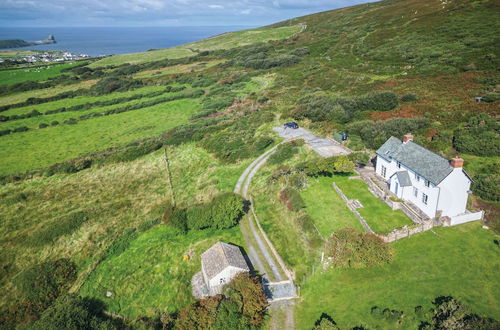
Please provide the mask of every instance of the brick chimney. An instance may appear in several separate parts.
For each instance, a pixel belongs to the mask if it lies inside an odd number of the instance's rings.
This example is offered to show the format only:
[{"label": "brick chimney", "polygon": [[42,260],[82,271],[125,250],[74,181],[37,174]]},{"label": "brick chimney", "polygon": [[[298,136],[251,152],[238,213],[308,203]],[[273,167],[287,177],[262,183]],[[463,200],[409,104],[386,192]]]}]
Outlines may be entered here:
[{"label": "brick chimney", "polygon": [[455,157],[451,159],[450,162],[451,167],[456,168],[462,168],[463,166],[464,161],[463,159],[458,157]]},{"label": "brick chimney", "polygon": [[405,143],[405,144],[410,141],[413,141],[413,137],[414,138],[412,134],[409,133],[404,135],[403,143]]}]

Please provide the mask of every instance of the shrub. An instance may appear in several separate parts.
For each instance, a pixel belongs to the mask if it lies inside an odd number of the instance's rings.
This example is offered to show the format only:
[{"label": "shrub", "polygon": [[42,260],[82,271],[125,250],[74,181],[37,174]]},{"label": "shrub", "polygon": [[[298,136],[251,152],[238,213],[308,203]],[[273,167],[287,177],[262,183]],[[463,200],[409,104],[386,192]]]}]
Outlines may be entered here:
[{"label": "shrub", "polygon": [[377,265],[391,262],[393,253],[391,246],[383,242],[380,238],[373,234],[369,233],[362,233],[350,228],[345,228],[336,232],[328,238],[325,252],[334,267],[349,268],[358,268]]},{"label": "shrub", "polygon": [[60,124],[59,123],[58,121],[52,121],[50,125],[52,126],[56,126]]},{"label": "shrub", "polygon": [[317,96],[313,95],[311,96],[307,96],[299,100],[298,105],[292,112],[292,117],[297,120],[301,120],[305,118],[315,121],[332,121],[340,123],[346,123],[350,118],[349,114],[345,111],[344,107],[336,100],[326,96]]},{"label": "shrub", "polygon": [[453,145],[457,151],[471,154],[479,156],[500,156],[500,140],[497,136],[500,131],[500,126],[497,122],[496,118],[490,116],[484,113],[473,117],[472,117],[464,128],[455,131],[453,141]]},{"label": "shrub", "polygon": [[436,298],[433,303],[434,305],[432,323],[434,329],[498,329],[500,323],[493,319],[489,318],[484,318],[478,315],[471,313],[470,309],[459,301],[450,296],[442,296]]},{"label": "shrub", "polygon": [[361,165],[363,166],[368,164],[370,160],[370,156],[368,153],[364,152],[356,152],[348,155],[348,158],[353,162],[356,164]]},{"label": "shrub", "polygon": [[498,188],[500,185],[500,175],[493,174],[487,175],[489,174],[481,174],[476,176],[475,175],[472,187],[472,191],[480,197],[486,200],[495,201],[500,201],[500,191]]},{"label": "shrub", "polygon": [[186,210],[177,208],[173,210],[172,214],[168,219],[168,225],[177,230],[180,234],[184,234],[187,232],[188,228]]},{"label": "shrub", "polygon": [[354,163],[346,156],[334,156],[326,158],[315,159],[302,163],[298,164],[296,167],[297,171],[302,172],[309,176],[330,175],[337,173],[348,173],[354,171]]},{"label": "shrub", "polygon": [[13,130],[12,129],[12,133],[23,132],[30,130],[29,129],[28,127],[24,126],[20,127],[18,127]]},{"label": "shrub", "polygon": [[328,314],[324,313],[323,313],[320,318],[316,321],[314,325],[313,330],[337,330],[341,329],[336,325],[336,323]]},{"label": "shrub", "polygon": [[41,123],[40,125],[39,123],[39,128],[42,129],[48,127],[49,127],[49,125],[45,123]]},{"label": "shrub", "polygon": [[268,158],[268,163],[272,165],[275,164],[281,164],[285,162],[286,160],[290,159],[298,152],[298,148],[291,142],[287,142],[278,146],[276,151]]},{"label": "shrub", "polygon": [[68,295],[59,298],[52,306],[43,312],[39,320],[28,326],[28,329],[44,329],[48,330],[69,329],[117,329],[118,327],[114,325],[112,320],[104,314],[104,304],[97,300],[89,298],[81,298],[75,295]]},{"label": "shrub", "polygon": [[7,135],[12,133],[12,130],[8,129],[6,130],[0,130],[0,136]]},{"label": "shrub", "polygon": [[409,93],[404,95],[401,98],[401,102],[413,102],[418,100],[417,96],[414,94]]},{"label": "shrub", "polygon": [[260,277],[246,273],[240,273],[234,277],[228,285],[224,289],[224,295],[235,302],[241,312],[242,315],[252,327],[258,328],[263,324],[268,304],[267,299],[263,291]]},{"label": "shrub", "polygon": [[281,191],[280,194],[280,200],[288,209],[288,210],[296,212],[304,208],[305,207],[305,203],[300,195],[300,193],[296,190],[290,187],[287,187]]},{"label": "shrub", "polygon": [[233,227],[237,224],[244,213],[243,208],[244,206],[243,199],[240,195],[232,193],[224,193],[217,196],[208,203],[193,206],[185,210],[187,227],[190,229],[200,229],[209,228],[224,229]]},{"label": "shrub", "polygon": [[14,280],[16,286],[21,292],[26,300],[40,309],[44,309],[50,305],[56,298],[64,292],[69,289],[70,285],[76,280],[77,273],[75,264],[68,259],[57,259],[59,260],[46,262],[32,266],[22,271]]}]

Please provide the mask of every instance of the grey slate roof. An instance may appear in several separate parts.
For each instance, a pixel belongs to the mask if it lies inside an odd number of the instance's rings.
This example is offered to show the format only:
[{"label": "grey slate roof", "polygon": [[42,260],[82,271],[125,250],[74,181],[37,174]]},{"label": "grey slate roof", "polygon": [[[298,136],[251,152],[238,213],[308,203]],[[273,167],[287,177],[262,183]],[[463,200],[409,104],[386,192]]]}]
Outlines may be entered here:
[{"label": "grey slate roof", "polygon": [[391,159],[401,163],[406,167],[414,171],[422,177],[428,180],[435,185],[437,185],[452,172],[453,169],[450,164],[449,160],[427,149],[412,141],[410,141],[405,144],[400,140],[394,137],[390,137],[377,151],[377,154],[386,159]]},{"label": "grey slate roof", "polygon": [[239,247],[229,244],[221,242],[218,242],[201,254],[201,258],[202,266],[209,280],[213,278],[227,267],[232,266],[248,271],[249,269],[244,257],[239,248]]},{"label": "grey slate roof", "polygon": [[412,186],[412,183],[409,175],[407,171],[400,171],[395,173],[395,175],[396,175],[400,185],[403,187],[410,186]]}]

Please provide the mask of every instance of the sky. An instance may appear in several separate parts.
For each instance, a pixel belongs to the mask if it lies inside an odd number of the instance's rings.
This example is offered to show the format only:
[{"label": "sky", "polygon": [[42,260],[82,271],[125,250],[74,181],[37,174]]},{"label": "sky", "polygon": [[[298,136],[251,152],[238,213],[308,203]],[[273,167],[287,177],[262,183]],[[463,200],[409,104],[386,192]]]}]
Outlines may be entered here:
[{"label": "sky", "polygon": [[88,0],[0,0],[0,27],[20,27],[24,26],[35,27],[78,26],[128,26],[133,27],[150,26],[261,26],[292,18],[317,12],[370,2],[370,0],[235,0]]}]

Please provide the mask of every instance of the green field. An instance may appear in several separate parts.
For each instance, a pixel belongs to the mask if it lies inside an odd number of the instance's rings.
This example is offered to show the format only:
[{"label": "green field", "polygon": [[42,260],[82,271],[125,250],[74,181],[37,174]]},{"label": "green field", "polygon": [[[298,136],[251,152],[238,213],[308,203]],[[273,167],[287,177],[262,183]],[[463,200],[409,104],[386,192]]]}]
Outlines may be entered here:
[{"label": "green field", "polygon": [[493,242],[495,235],[489,231],[482,229],[480,223],[476,222],[455,227],[439,228],[393,243],[396,253],[393,263],[389,265],[360,269],[336,269],[318,273],[310,278],[306,284],[302,286],[301,292],[304,299],[296,309],[296,321],[299,329],[310,329],[323,312],[329,314],[342,329],[357,326],[382,329],[396,325],[381,324],[370,315],[371,308],[375,306],[405,311],[404,322],[399,328],[412,329],[418,328],[419,320],[414,317],[413,308],[420,305],[426,310],[432,307],[431,302],[440,295],[451,295],[471,307],[473,312],[498,319],[500,314],[500,285],[497,274],[500,268],[500,251]]},{"label": "green field", "polygon": [[0,165],[0,174],[7,174],[18,173],[38,168],[42,168],[80,155],[101,150],[108,147],[121,145],[141,138],[158,135],[173,127],[186,122],[195,111],[200,107],[198,101],[191,99],[184,99],[137,110],[83,121],[75,125],[60,125],[39,130],[7,135],[0,138],[0,157],[2,161]]},{"label": "green field", "polygon": [[[161,312],[175,312],[193,301],[190,282],[193,275],[201,269],[200,255],[213,244],[218,241],[223,241],[241,246],[242,240],[241,233],[238,227],[227,230],[212,230],[194,231],[184,235],[178,235],[170,228],[164,225],[159,225],[143,233],[134,240],[125,251],[102,262],[87,280],[79,292],[83,296],[95,297],[104,301],[110,311],[131,319],[145,315],[152,316]],[[106,291],[111,291],[113,295],[106,298]],[[186,255],[190,255],[189,261],[182,258]]]},{"label": "green field", "polygon": [[19,115],[36,110],[43,113],[49,110],[52,110],[64,107],[68,108],[69,107],[82,104],[91,103],[98,101],[105,101],[118,98],[131,96],[137,94],[147,93],[161,90],[165,88],[164,86],[150,86],[123,92],[116,92],[105,95],[97,96],[77,96],[73,98],[69,98],[22,107],[14,108],[1,112],[1,114],[6,116],[13,115]]},{"label": "green field", "polygon": [[388,205],[381,201],[370,192],[366,183],[359,179],[349,179],[348,176],[334,175],[333,180],[337,185],[341,189],[348,199],[355,199],[359,200],[363,207],[358,209],[357,210],[370,226],[372,230],[379,234],[385,234],[389,232],[393,229],[401,227],[405,225],[409,225],[413,223],[402,211],[398,210],[393,211]]},{"label": "green field", "polygon": [[68,85],[51,87],[51,88],[33,90],[31,91],[22,92],[6,96],[0,97],[0,106],[13,104],[26,101],[29,98],[41,98],[46,97],[53,96],[57,94],[69,91],[73,91],[81,88],[85,89],[90,87],[98,81],[96,80],[87,80],[79,83]]},{"label": "green field", "polygon": [[333,178],[325,177],[320,177],[316,179],[309,179],[309,185],[306,190],[301,191],[301,195],[306,203],[306,211],[313,219],[317,228],[325,239],[334,232],[340,229],[347,227],[354,228],[362,231],[364,230],[359,221],[332,187]]},{"label": "green field", "polygon": [[[129,101],[101,107],[96,106],[89,109],[76,111],[70,111],[51,114],[38,116],[22,119],[8,121],[0,124],[0,129],[14,129],[23,126],[34,129],[38,128],[41,123],[49,124],[53,121],[57,121],[62,124],[64,120],[72,118],[76,119],[84,115],[94,113],[102,113],[111,110],[129,106],[139,105],[144,102],[151,101],[160,100],[166,97],[178,95],[183,92],[177,92],[175,93],[164,93],[161,95],[154,97],[145,97]],[[131,110],[134,111],[141,111],[139,110]],[[167,102],[161,103],[166,104]],[[1,146],[1,139],[0,144]]]},{"label": "green field", "polygon": [[251,30],[232,32],[181,46],[166,49],[156,50],[140,53],[128,54],[111,56],[95,62],[89,65],[89,67],[98,67],[110,65],[118,65],[126,63],[135,64],[157,61],[165,59],[173,59],[196,55],[198,51],[234,48],[254,43],[287,38],[301,31],[301,25],[290,26],[278,28],[262,28]]},{"label": "green field", "polygon": [[49,79],[47,78],[55,77],[61,74],[61,69],[69,68],[74,66],[83,64],[83,62],[71,62],[69,63],[60,64],[52,65],[46,65],[34,66],[20,69],[8,70],[4,70],[0,71],[0,85],[5,85],[23,82],[26,81],[43,81]]}]

